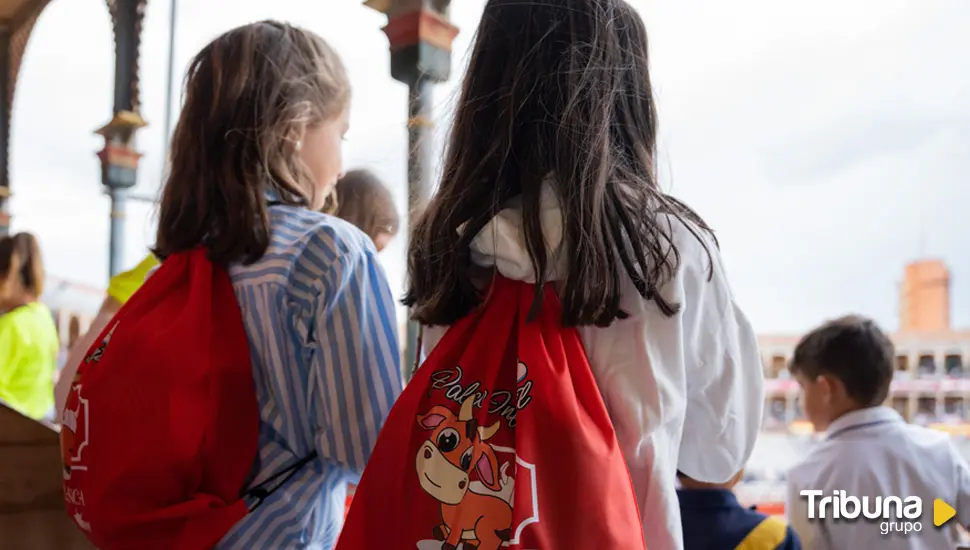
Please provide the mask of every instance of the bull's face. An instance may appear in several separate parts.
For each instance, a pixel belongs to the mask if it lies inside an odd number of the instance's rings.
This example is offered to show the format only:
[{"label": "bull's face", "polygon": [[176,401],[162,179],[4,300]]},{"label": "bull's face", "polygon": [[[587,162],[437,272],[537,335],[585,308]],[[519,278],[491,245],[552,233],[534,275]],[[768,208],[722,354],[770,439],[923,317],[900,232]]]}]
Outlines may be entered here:
[{"label": "bull's face", "polygon": [[499,426],[498,422],[486,428],[479,427],[472,414],[473,398],[469,397],[463,404],[457,417],[445,406],[434,406],[425,414],[418,417],[418,424],[423,428],[431,431],[429,439],[419,448],[416,458],[416,468],[420,483],[423,489],[442,503],[456,505],[461,502],[469,487],[469,475],[474,467],[480,481],[489,488],[499,491],[497,460],[491,446],[485,442],[496,433]]}]

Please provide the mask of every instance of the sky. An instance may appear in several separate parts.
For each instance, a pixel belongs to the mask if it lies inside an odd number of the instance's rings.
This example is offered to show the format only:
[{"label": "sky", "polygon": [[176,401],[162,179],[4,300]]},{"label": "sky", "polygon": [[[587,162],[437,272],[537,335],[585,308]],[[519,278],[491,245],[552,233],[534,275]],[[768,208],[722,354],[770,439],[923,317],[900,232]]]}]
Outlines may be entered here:
[{"label": "sky", "polygon": [[[922,257],[942,258],[951,268],[953,326],[970,328],[970,106],[970,3],[963,0],[852,2],[836,0],[797,3],[768,0],[632,0],[646,21],[650,40],[651,72],[660,116],[659,171],[664,189],[689,203],[716,231],[737,302],[760,333],[798,333],[834,316],[854,312],[871,316],[889,329],[897,328],[898,288],[906,262]],[[114,55],[111,25],[103,0],[52,0],[34,30],[20,74],[12,115],[11,162],[13,230],[29,230],[40,236],[50,274],[100,288],[107,284],[109,201],[103,192],[96,152],[104,143],[93,131],[111,119]],[[178,3],[175,61],[178,88],[189,58],[215,36],[237,25],[265,18],[286,20],[318,32],[338,50],[347,64],[354,90],[350,132],[344,151],[347,168],[370,168],[391,185],[402,214],[406,203],[407,88],[391,79],[384,17],[353,0],[195,0]],[[144,153],[135,194],[155,197],[162,173],[170,0],[149,0],[141,51],[142,115],[151,124],[139,133],[138,148]],[[462,68],[485,0],[454,0],[450,17],[462,31],[455,44],[453,78],[435,89],[438,144],[444,142]],[[124,264],[133,266],[145,253],[155,233],[152,203],[129,203]],[[404,238],[381,253],[395,292],[403,290]]]}]

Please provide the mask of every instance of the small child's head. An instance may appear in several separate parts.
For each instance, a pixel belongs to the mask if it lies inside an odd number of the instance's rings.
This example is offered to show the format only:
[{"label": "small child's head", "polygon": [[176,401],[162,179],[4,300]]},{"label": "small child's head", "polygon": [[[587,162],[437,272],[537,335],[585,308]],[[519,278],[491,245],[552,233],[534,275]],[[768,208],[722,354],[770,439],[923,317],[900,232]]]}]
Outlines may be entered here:
[{"label": "small child's head", "polygon": [[354,224],[372,239],[379,252],[383,250],[398,233],[400,221],[391,193],[376,175],[366,170],[354,170],[348,172],[338,183],[336,193],[337,197],[336,216]]},{"label": "small child's head", "polygon": [[45,271],[38,241],[33,234],[22,232],[15,235],[0,237],[0,312],[6,311],[14,307],[37,300],[42,295],[45,278]]},{"label": "small child's head", "polygon": [[682,488],[688,490],[712,490],[716,489],[731,490],[739,483],[743,476],[744,470],[742,469],[726,482],[722,483],[709,483],[696,480],[677,470],[677,477]]},{"label": "small child's head", "polygon": [[851,411],[880,405],[887,399],[894,370],[894,347],[891,341],[871,319],[851,314],[828,322],[803,337],[796,347],[789,370],[802,388],[802,405],[806,416],[818,431],[825,431],[834,420]]},{"label": "small child's head", "polygon": [[163,187],[155,252],[160,258],[205,244],[213,261],[224,264],[236,261],[253,262],[261,257],[269,243],[267,193],[282,203],[321,209],[342,173],[341,143],[348,126],[350,84],[338,54],[314,32],[270,20],[235,28],[212,41],[192,61],[186,75],[184,105],[171,141],[171,170]]}]

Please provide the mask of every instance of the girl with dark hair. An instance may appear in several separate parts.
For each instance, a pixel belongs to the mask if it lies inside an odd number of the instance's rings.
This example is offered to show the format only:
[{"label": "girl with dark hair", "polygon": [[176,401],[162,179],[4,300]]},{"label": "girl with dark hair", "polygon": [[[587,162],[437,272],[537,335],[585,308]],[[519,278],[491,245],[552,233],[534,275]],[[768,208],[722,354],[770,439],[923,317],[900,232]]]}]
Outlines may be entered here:
[{"label": "girl with dark hair", "polygon": [[38,242],[32,234],[20,233],[13,236],[0,237],[0,399],[24,414],[36,419],[42,419],[52,412],[54,402],[53,387],[59,345],[57,331],[51,311],[38,300],[43,293],[45,272]]},{"label": "girl with dark hair", "polygon": [[752,327],[733,299],[712,231],[692,209],[661,191],[656,178],[657,115],[648,67],[647,33],[639,14],[624,0],[568,0],[535,2],[488,0],[462,86],[439,189],[416,224],[409,252],[409,287],[405,301],[425,330],[425,351],[429,353],[448,327],[483,304],[483,290],[494,273],[536,284],[533,312],[541,306],[543,285],[552,284],[562,300],[564,325],[579,327],[589,359],[632,476],[648,548],[655,550],[683,548],[674,476],[678,469],[696,480],[719,484],[732,478],[747,462],[759,430],[763,404],[763,372]]}]

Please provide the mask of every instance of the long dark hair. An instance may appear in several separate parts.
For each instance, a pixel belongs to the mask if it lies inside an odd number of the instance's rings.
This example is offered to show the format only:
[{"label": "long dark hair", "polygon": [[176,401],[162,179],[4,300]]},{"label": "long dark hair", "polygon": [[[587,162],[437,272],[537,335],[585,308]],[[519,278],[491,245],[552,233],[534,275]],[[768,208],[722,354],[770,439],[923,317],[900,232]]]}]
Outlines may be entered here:
[{"label": "long dark hair", "polygon": [[439,189],[414,227],[408,262],[409,288],[404,300],[417,320],[426,325],[449,325],[469,313],[483,298],[469,277],[471,241],[508,200],[521,195],[525,242],[537,279],[533,314],[541,304],[541,285],[547,282],[547,267],[550,263],[540,224],[540,192],[544,181],[553,187],[562,208],[565,279],[561,292],[564,325],[607,325],[626,315],[620,310],[621,277],[629,277],[642,297],[653,300],[668,317],[680,309],[656,291],[675,275],[681,257],[671,238],[671,217],[691,220],[690,231],[710,229],[686,206],[660,192],[655,173],[656,111],[649,78],[646,28],[637,13],[624,0],[488,0],[464,79]]},{"label": "long dark hair", "polygon": [[314,185],[308,168],[297,153],[297,140],[300,130],[339,115],[349,102],[350,84],[338,54],[320,37],[309,31],[276,21],[263,21],[232,29],[208,44],[192,61],[186,75],[184,104],[172,138],[170,172],[162,189],[155,253],[160,258],[205,244],[213,261],[224,265],[234,261],[254,262],[262,256],[269,244],[269,224],[265,192],[272,189],[283,203],[306,206],[314,202]]}]

